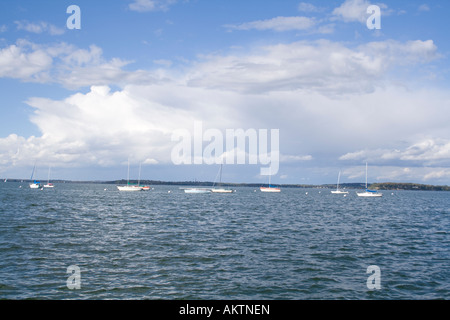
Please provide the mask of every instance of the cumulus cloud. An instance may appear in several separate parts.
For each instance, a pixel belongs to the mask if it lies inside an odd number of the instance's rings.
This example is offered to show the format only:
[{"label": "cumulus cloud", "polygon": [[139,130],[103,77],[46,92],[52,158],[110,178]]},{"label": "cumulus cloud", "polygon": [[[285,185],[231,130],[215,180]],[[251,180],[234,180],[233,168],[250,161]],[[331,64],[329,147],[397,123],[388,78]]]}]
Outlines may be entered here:
[{"label": "cumulus cloud", "polygon": [[275,90],[294,90],[301,89],[331,93],[366,92],[373,91],[376,84],[386,73],[393,66],[426,62],[438,58],[437,49],[432,40],[426,41],[414,41],[403,43],[395,41],[373,42],[352,49],[342,44],[326,40],[311,42],[302,41],[288,44],[282,44],[260,47],[252,53],[244,55],[228,55],[224,56],[216,55],[204,56],[186,76],[186,80],[189,85],[240,91],[245,92],[261,92]]},{"label": "cumulus cloud", "polygon": [[133,2],[128,5],[129,9],[133,11],[141,12],[160,11],[165,11],[169,9],[169,7],[177,2],[177,0],[134,0]]},{"label": "cumulus cloud", "polygon": [[293,16],[295,17],[278,17],[270,19],[264,20],[259,20],[240,24],[230,25],[225,25],[226,28],[230,30],[272,30],[280,32],[282,31],[299,30],[306,30],[311,28],[317,24],[314,18]]},{"label": "cumulus cloud", "polygon": [[[370,1],[366,0],[347,0],[339,6],[333,10],[332,14],[334,19],[341,20],[345,22],[359,22],[365,24],[369,16],[367,13],[367,8],[371,5]],[[380,3],[376,3],[380,8],[385,10],[388,8],[386,4]]]},{"label": "cumulus cloud", "polygon": [[340,157],[340,160],[358,160],[365,161],[370,160],[377,163],[383,163],[397,161],[404,164],[416,164],[432,166],[446,165],[450,165],[450,140],[432,138],[428,138],[416,142],[411,145],[401,149],[389,149],[383,148],[362,150],[348,153]]},{"label": "cumulus cloud", "polygon": [[17,30],[22,30],[37,34],[44,33],[48,33],[51,35],[60,35],[64,34],[65,30],[64,29],[43,21],[37,22],[29,22],[25,20],[21,20],[23,21],[15,21],[16,27],[17,25]]},{"label": "cumulus cloud", "polygon": [[19,39],[16,43],[0,50],[0,77],[19,79],[23,81],[46,83],[57,83],[71,89],[77,89],[85,86],[114,84],[119,85],[124,85],[128,83],[147,81],[152,81],[153,77],[149,72],[145,72],[141,70],[125,71],[123,68],[132,62],[116,58],[106,60],[103,56],[102,49],[95,45],[91,45],[88,49],[77,48],[76,46],[63,43],[48,45],[42,45],[31,42],[27,40]]},{"label": "cumulus cloud", "polygon": [[322,9],[310,3],[302,2],[300,3],[299,3],[298,7],[297,7],[300,12],[317,12],[322,11]]}]

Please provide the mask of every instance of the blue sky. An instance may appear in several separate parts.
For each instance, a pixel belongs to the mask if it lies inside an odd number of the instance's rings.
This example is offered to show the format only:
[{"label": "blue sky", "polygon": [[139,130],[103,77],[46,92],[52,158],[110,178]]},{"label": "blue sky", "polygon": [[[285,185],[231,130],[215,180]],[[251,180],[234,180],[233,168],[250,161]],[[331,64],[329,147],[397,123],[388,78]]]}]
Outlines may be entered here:
[{"label": "blue sky", "polygon": [[[122,0],[109,3],[98,1],[19,1],[0,2],[0,85],[2,96],[0,104],[0,178],[28,178],[35,162],[38,168],[37,178],[46,179],[48,167],[52,167],[52,178],[82,180],[105,180],[125,178],[127,159],[131,162],[131,176],[136,178],[138,165],[142,163],[142,178],[161,180],[214,180],[219,165],[174,165],[171,153],[176,143],[170,137],[179,129],[192,130],[195,122],[201,122],[204,127],[225,133],[227,129],[279,129],[280,163],[278,172],[271,178],[274,183],[334,183],[340,170],[342,182],[363,182],[365,161],[369,163],[369,180],[450,184],[450,118],[448,17],[450,3],[446,1],[389,1],[371,2],[367,0],[291,1]],[[229,164],[224,169],[223,180],[233,182],[267,182],[267,177],[260,174],[261,163]],[[367,29],[367,7],[373,4],[381,7],[381,30]],[[81,30],[67,29],[67,6],[78,5],[81,11]]]}]

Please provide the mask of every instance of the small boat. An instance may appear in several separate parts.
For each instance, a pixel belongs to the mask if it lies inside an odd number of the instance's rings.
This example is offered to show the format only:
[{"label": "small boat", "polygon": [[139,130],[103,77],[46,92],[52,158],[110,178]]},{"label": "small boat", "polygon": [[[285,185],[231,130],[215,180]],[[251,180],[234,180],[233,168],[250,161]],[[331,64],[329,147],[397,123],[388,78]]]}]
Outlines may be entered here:
[{"label": "small boat", "polygon": [[340,176],[341,172],[339,172],[338,177],[337,187],[336,190],[331,191],[332,194],[346,194],[350,193],[348,191],[344,191],[339,189]]},{"label": "small boat", "polygon": [[271,180],[271,175],[269,175],[269,183],[268,187],[260,187],[260,191],[263,192],[269,192],[274,193],[281,192],[281,189],[276,187],[272,186],[270,182]]},{"label": "small boat", "polygon": [[357,193],[357,196],[360,197],[371,197],[369,198],[376,197],[382,197],[383,195],[383,194],[373,190],[369,190],[367,184],[367,162],[366,165],[366,179],[365,188],[366,186],[365,192],[363,192]]},{"label": "small boat", "polygon": [[142,187],[134,185],[128,185],[124,186],[117,186],[118,190],[121,191],[141,191],[142,189]]},{"label": "small boat", "polygon": [[54,187],[53,183],[48,182],[50,181],[50,168],[49,166],[48,177],[47,184],[44,185],[44,188],[54,188]]},{"label": "small boat", "polygon": [[211,193],[211,189],[205,188],[184,188],[184,191],[185,193],[194,194]]},{"label": "small boat", "polygon": [[211,192],[214,193],[231,193],[235,192],[231,189],[217,188],[211,189]]},{"label": "small boat", "polygon": [[35,181],[29,185],[31,189],[37,189],[41,188],[40,182]]},{"label": "small boat", "polygon": [[128,160],[128,164],[127,181],[127,185],[123,186],[117,186],[118,190],[121,191],[133,192],[134,191],[141,191],[142,189],[142,187],[138,185],[131,185],[129,182],[129,170],[130,166],[129,159]]},{"label": "small boat", "polygon": [[35,180],[33,180],[33,176],[35,171],[36,163],[33,168],[32,173],[30,179],[31,180],[34,182],[29,185],[29,187],[32,189],[40,189],[41,187],[40,182],[39,182]]},{"label": "small boat", "polygon": [[[233,193],[233,190],[229,189],[221,188],[214,188],[215,184],[214,182],[213,187],[211,190],[212,193]],[[221,184],[222,176],[222,164],[221,164],[219,172],[220,174],[219,184]]]},{"label": "small boat", "polygon": [[152,188],[149,186],[142,186],[142,190],[144,191],[148,191]]},{"label": "small boat", "polygon": [[274,187],[270,185],[267,187],[260,187],[260,191],[263,192],[281,192],[281,189],[279,188]]}]

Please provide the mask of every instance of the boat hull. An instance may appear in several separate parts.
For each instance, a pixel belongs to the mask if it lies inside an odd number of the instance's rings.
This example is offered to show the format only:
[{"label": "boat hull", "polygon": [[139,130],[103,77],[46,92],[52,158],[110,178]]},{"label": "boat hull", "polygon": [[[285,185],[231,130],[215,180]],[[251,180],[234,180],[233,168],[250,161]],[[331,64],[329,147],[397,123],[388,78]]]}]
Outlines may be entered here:
[{"label": "boat hull", "polygon": [[233,193],[233,190],[227,189],[211,189],[211,192],[214,193]]},{"label": "boat hull", "polygon": [[133,192],[137,191],[141,191],[142,189],[142,187],[134,186],[117,186],[118,190],[121,191]]},{"label": "boat hull", "polygon": [[189,189],[184,189],[184,192],[190,194],[200,194],[209,193],[212,191],[209,189],[203,189],[191,188],[187,188]]},{"label": "boat hull", "polygon": [[276,193],[281,192],[281,189],[277,188],[269,187],[261,187],[260,190],[262,192]]},{"label": "boat hull", "polygon": [[350,193],[347,191],[335,190],[330,192],[333,194],[346,194]]},{"label": "boat hull", "polygon": [[357,196],[360,197],[374,198],[378,197],[382,197],[383,194],[382,193],[372,192],[365,192],[361,193],[357,193]]}]

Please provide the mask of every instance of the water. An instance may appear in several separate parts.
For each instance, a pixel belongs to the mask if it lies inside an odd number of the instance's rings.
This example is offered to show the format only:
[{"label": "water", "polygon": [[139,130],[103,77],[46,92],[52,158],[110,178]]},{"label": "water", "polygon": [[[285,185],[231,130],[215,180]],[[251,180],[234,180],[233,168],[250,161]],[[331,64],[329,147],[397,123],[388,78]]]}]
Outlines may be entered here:
[{"label": "water", "polygon": [[[353,190],[348,196],[333,195],[327,189],[283,189],[281,193],[269,194],[250,188],[238,188],[234,194],[186,194],[175,186],[157,186],[150,192],[121,193],[112,185],[88,184],[57,184],[54,189],[32,190],[25,184],[1,182],[0,190],[0,298],[7,299],[269,299],[450,299],[449,243],[450,192],[385,191],[383,198],[374,199],[358,198]],[[366,268],[376,264],[381,270],[379,290],[368,290]],[[74,265],[80,268],[80,289],[69,290],[67,268]]]}]

